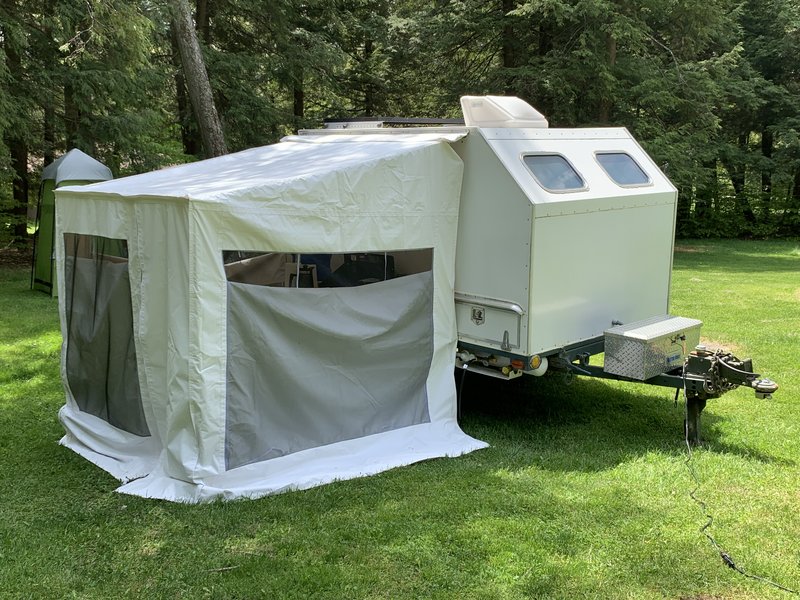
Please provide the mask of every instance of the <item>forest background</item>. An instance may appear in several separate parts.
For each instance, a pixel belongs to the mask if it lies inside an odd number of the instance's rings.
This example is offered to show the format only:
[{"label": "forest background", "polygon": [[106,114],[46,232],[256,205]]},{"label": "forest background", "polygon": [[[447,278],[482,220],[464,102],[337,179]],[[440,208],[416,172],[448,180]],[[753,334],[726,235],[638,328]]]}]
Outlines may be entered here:
[{"label": "forest background", "polygon": [[0,244],[27,244],[42,168],[68,149],[79,148],[108,165],[117,177],[198,159],[215,153],[202,142],[186,83],[193,78],[180,59],[180,8],[190,10],[228,152],[271,143],[299,128],[318,127],[326,117],[349,116],[460,117],[460,95],[504,94],[520,96],[546,115],[552,127],[627,126],[679,189],[677,233],[681,237],[768,237],[800,235],[800,4],[795,0],[330,0],[197,0],[190,6],[183,0],[0,0]]}]

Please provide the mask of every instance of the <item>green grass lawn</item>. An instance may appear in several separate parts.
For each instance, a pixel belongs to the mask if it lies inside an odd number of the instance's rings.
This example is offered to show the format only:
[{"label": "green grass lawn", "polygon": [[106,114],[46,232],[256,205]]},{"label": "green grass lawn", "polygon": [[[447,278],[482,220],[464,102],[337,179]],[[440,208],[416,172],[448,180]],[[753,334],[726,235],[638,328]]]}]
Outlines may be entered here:
[{"label": "green grass lawn", "polygon": [[[57,443],[61,433],[56,414],[64,399],[59,377],[60,336],[55,301],[28,289],[28,271],[0,269],[0,598],[85,598],[149,597],[200,598],[783,598],[786,594],[727,569],[699,529],[707,520],[688,494],[692,488],[682,436],[683,407],[673,405],[671,390],[579,378],[567,387],[559,376],[504,383],[467,376],[464,394],[463,428],[492,447],[457,459],[433,460],[375,476],[252,501],[185,506],[115,494],[116,480]],[[679,243],[672,281],[672,313],[704,320],[703,337],[753,358],[757,369],[782,384],[773,401],[756,400],[752,391],[740,389],[709,403],[703,419],[705,445],[694,453],[693,465],[703,485],[697,492],[715,518],[710,531],[743,569],[800,590],[800,403],[800,242],[728,242]]]}]

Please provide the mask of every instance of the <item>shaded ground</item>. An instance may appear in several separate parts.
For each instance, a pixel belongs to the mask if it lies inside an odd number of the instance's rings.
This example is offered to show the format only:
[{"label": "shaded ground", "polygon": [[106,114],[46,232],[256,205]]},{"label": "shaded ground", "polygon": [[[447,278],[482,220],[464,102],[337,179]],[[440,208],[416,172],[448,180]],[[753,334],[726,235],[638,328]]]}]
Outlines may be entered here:
[{"label": "shaded ground", "polygon": [[23,247],[9,246],[6,245],[0,246],[0,268],[30,267],[32,258],[32,246],[29,244]]}]

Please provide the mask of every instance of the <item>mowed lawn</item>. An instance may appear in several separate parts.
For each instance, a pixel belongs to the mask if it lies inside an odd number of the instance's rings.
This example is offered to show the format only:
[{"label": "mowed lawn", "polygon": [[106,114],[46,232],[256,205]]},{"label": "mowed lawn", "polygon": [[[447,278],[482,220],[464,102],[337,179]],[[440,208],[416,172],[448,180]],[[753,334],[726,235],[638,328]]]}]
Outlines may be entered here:
[{"label": "mowed lawn", "polygon": [[[376,476],[258,500],[186,506],[116,494],[114,479],[57,443],[61,433],[56,414],[64,399],[59,377],[60,336],[55,301],[28,289],[28,271],[0,269],[0,598],[693,598],[785,598],[786,593],[727,569],[700,530],[707,518],[688,493],[693,489],[682,438],[683,406],[675,407],[671,390],[578,378],[568,386],[560,375],[503,384],[468,375],[464,388],[463,428],[492,447],[460,458],[429,461]],[[692,464],[701,483],[697,493],[715,519],[709,531],[743,569],[799,590],[800,579],[800,242],[724,242],[679,242],[672,281],[672,313],[702,319],[707,342],[754,358],[756,368],[782,385],[772,401],[757,400],[751,390],[740,389],[708,404],[703,420],[705,445],[695,452]]]}]

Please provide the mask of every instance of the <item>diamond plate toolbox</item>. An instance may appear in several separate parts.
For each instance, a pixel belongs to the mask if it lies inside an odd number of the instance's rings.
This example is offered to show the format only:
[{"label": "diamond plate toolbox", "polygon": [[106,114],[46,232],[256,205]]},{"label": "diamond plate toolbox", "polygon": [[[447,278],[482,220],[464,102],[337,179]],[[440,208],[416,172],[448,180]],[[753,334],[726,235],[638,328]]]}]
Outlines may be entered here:
[{"label": "diamond plate toolbox", "polygon": [[604,332],[605,357],[604,362],[604,372],[639,380],[646,380],[682,365],[687,354],[699,344],[702,322],[695,319],[665,315],[610,328]]}]

